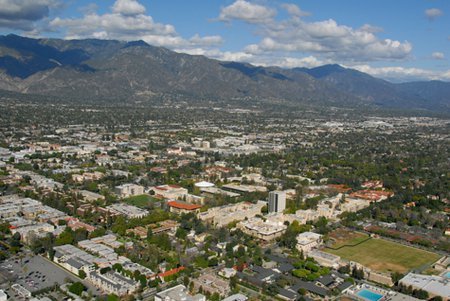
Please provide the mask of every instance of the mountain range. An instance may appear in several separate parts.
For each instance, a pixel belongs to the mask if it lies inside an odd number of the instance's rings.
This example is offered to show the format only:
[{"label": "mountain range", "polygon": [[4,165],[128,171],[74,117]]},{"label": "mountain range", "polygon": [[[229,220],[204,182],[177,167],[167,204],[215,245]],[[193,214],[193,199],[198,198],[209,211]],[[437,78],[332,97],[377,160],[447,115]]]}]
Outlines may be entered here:
[{"label": "mountain range", "polygon": [[352,69],[345,68],[339,65],[326,65],[310,69],[306,68],[285,69],[277,67],[260,67],[245,63],[219,61],[202,56],[179,53],[160,47],[152,46],[142,41],[129,42],[91,39],[77,40],[47,39],[35,39],[12,35],[0,36],[0,88],[4,93],[13,92],[25,94],[59,97],[68,97],[75,100],[98,100],[114,102],[138,102],[160,99],[223,101],[232,100],[246,101],[261,100],[272,102],[286,102],[312,105],[343,106],[365,106],[425,109],[429,110],[450,111],[450,83],[439,81],[414,82],[397,84],[389,82]]}]

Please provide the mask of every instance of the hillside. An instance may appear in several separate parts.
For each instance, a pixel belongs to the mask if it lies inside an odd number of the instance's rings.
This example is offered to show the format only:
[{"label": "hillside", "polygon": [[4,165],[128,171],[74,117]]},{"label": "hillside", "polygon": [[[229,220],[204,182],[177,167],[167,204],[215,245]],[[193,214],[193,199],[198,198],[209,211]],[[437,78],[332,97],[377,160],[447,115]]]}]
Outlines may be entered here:
[{"label": "hillside", "polygon": [[21,93],[65,97],[73,99],[107,100],[113,102],[153,101],[166,98],[188,101],[206,100],[211,101],[245,101],[260,100],[272,102],[287,102],[311,105],[356,106],[373,106],[407,108],[443,109],[448,110],[450,101],[447,93],[450,83],[426,83],[394,84],[355,70],[344,68],[338,65],[328,65],[312,69],[298,68],[289,70],[275,67],[259,67],[244,63],[218,61],[201,56],[195,56],[174,52],[164,48],[151,46],[142,41],[128,42],[89,39],[83,40],[33,39],[10,35],[0,37],[0,89]]}]

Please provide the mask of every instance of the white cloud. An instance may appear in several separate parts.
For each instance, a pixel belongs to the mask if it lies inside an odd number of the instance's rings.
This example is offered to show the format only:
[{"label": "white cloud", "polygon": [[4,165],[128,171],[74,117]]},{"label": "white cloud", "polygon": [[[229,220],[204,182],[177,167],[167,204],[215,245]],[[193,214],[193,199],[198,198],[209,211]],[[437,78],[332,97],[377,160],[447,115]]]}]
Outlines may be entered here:
[{"label": "white cloud", "polygon": [[223,61],[251,62],[252,64],[254,56],[248,53],[239,51],[235,52],[226,51],[222,51],[216,48],[215,49],[195,48],[186,48],[188,49],[179,48],[174,50],[181,53],[187,53],[193,55],[202,55],[211,58]]},{"label": "white cloud", "polygon": [[223,61],[230,61],[250,63],[257,66],[275,66],[285,68],[307,67],[308,68],[316,67],[330,62],[326,61],[322,61],[313,56],[301,57],[289,57],[267,56],[254,55],[244,51],[238,51],[234,52],[228,51],[221,51],[218,49],[209,49],[199,48],[183,49],[176,49],[177,52],[186,53],[193,55],[201,55]]},{"label": "white cloud", "polygon": [[0,27],[12,29],[17,29],[29,31],[34,30],[34,23],[48,17],[51,8],[53,8],[59,5],[59,1],[55,0],[0,0]]},{"label": "white cloud", "polygon": [[135,0],[117,0],[112,7],[112,11],[115,13],[130,16],[144,14],[146,10],[144,6]]},{"label": "white cloud", "polygon": [[310,52],[328,59],[332,59],[348,61],[400,60],[407,58],[412,49],[412,45],[406,41],[402,42],[389,39],[381,39],[377,37],[375,33],[381,29],[368,25],[363,26],[362,28],[356,29],[345,25],[341,25],[332,19],[314,22],[306,22],[298,18],[291,18],[276,23],[261,25],[260,31],[262,38],[258,44],[251,44],[244,49],[250,53],[256,54],[281,52],[288,53],[306,53]]},{"label": "white cloud", "polygon": [[300,58],[290,57],[286,57],[272,60],[271,62],[264,64],[267,66],[278,66],[284,68],[291,68],[302,67],[311,68],[320,66],[326,64],[326,62],[320,60],[313,56],[309,56]]},{"label": "white cloud", "polygon": [[93,3],[90,3],[85,6],[83,6],[78,9],[81,13],[86,14],[91,14],[95,13],[98,9],[99,8],[97,4]]},{"label": "white cloud", "polygon": [[433,52],[432,54],[432,58],[438,60],[445,60],[445,56],[444,53],[440,52]]},{"label": "white cloud", "polygon": [[150,44],[172,48],[180,48],[211,47],[220,45],[223,41],[219,35],[202,37],[195,35],[189,39],[185,39],[178,34],[174,26],[155,22],[151,16],[145,14],[145,6],[134,0],[117,0],[111,8],[111,12],[99,15],[95,11],[89,10],[82,18],[71,18],[63,19],[58,17],[52,20],[49,24],[51,29],[56,30],[61,30],[65,32],[66,38],[71,39],[91,38],[106,39],[114,39],[130,41],[133,40],[143,40]]},{"label": "white cloud", "polygon": [[443,14],[442,10],[435,8],[425,9],[425,15],[428,19],[432,21],[433,20],[443,15]]},{"label": "white cloud", "polygon": [[365,24],[359,29],[362,31],[368,32],[371,33],[375,33],[382,32],[383,30],[383,28],[376,26],[374,26],[369,24]]},{"label": "white cloud", "polygon": [[304,11],[300,9],[300,7],[294,4],[290,3],[284,3],[280,6],[283,8],[287,11],[290,15],[298,17],[303,17],[308,16],[311,14],[308,12]]},{"label": "white cloud", "polygon": [[222,8],[219,16],[218,20],[222,21],[241,20],[250,23],[264,23],[270,21],[276,14],[275,10],[262,5],[257,4],[244,0],[237,0],[232,4],[228,6]]},{"label": "white cloud", "polygon": [[368,65],[354,65],[356,66],[351,66],[351,68],[370,74],[376,77],[384,78],[389,80],[402,81],[425,80],[450,80],[450,70],[444,71],[437,71],[418,68],[411,68],[395,66],[396,67],[372,67]]}]

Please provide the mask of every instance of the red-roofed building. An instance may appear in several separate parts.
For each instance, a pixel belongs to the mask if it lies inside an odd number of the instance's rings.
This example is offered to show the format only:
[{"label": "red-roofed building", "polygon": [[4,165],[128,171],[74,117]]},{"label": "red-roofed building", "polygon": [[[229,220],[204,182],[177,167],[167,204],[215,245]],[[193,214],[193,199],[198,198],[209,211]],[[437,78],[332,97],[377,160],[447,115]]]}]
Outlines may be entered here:
[{"label": "red-roofed building", "polygon": [[365,190],[361,190],[350,194],[349,197],[363,199],[376,202],[384,200],[393,195],[393,193],[391,192],[385,191]]},{"label": "red-roofed building", "polygon": [[96,228],[93,226],[85,223],[78,220],[69,220],[67,224],[68,227],[75,231],[78,229],[82,228],[86,229],[89,233],[94,231]]},{"label": "red-roofed building", "polygon": [[157,275],[163,282],[165,277],[171,276],[180,272],[184,270],[185,268],[184,266],[180,266],[180,267],[169,270],[162,273],[160,273]]},{"label": "red-roofed building", "polygon": [[339,184],[330,184],[327,186],[339,192],[340,193],[346,193],[350,191],[352,189],[346,186],[347,185]]},{"label": "red-roofed building", "polygon": [[197,213],[200,211],[201,205],[193,204],[188,203],[180,201],[170,201],[169,200],[168,205],[170,209],[170,212],[177,213],[177,214],[188,213],[194,212]]},{"label": "red-roofed building", "polygon": [[373,181],[368,181],[364,182],[361,186],[368,189],[376,189],[383,188],[383,182],[378,180],[371,180]]}]

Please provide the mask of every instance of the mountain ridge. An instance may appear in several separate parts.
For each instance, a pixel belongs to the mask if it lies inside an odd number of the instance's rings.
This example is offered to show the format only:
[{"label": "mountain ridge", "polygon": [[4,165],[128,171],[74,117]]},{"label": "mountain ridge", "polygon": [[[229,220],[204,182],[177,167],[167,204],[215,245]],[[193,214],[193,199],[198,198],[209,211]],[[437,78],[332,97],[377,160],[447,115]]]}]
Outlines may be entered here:
[{"label": "mountain ridge", "polygon": [[150,101],[167,97],[172,97],[192,101],[200,99],[249,101],[260,99],[267,101],[284,101],[311,105],[358,106],[372,106],[437,110],[450,110],[450,82],[428,82],[396,84],[377,78],[362,72],[337,65],[326,65],[314,68],[303,68],[283,69],[279,67],[267,67],[255,66],[247,63],[220,61],[203,56],[178,53],[164,48],[150,45],[143,41],[125,41],[86,39],[82,40],[38,39],[27,38],[14,35],[0,36],[0,89],[22,93],[77,98],[102,98],[114,101]]}]

